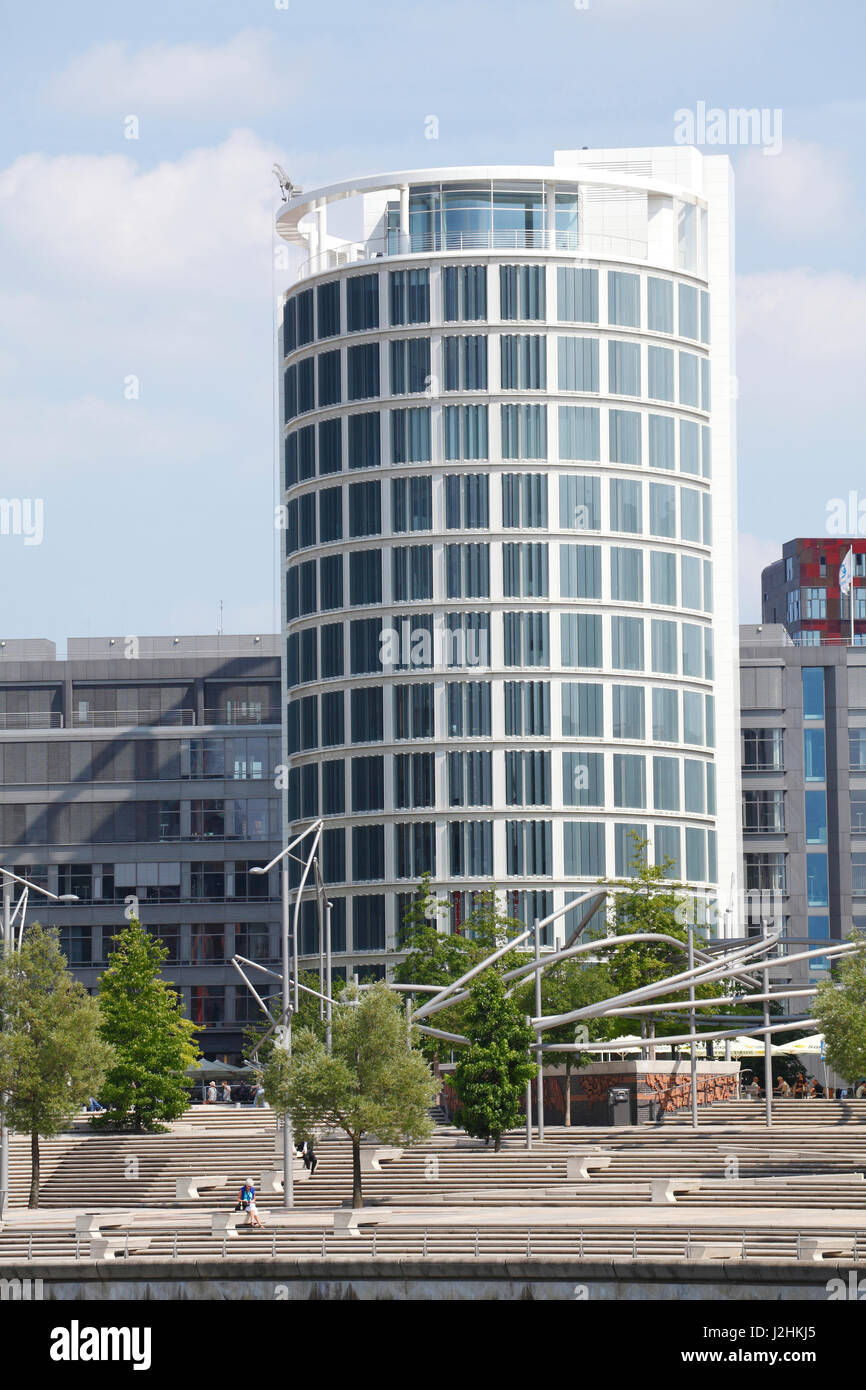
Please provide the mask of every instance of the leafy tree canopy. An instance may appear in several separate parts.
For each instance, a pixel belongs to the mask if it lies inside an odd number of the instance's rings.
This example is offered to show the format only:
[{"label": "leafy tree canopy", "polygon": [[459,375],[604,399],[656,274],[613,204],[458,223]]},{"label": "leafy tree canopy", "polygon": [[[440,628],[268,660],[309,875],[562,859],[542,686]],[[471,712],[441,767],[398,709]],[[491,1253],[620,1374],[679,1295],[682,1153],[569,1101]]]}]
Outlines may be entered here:
[{"label": "leafy tree canopy", "polygon": [[181,997],[159,974],[168,953],[165,947],[134,920],[113,939],[116,944],[108,967],[99,980],[101,1035],[115,1050],[115,1060],[109,1068],[100,1095],[106,1113],[92,1118],[95,1129],[128,1129],[136,1132],[160,1130],[163,1122],[179,1117],[188,1104],[189,1079],[184,1073],[202,1055],[194,1040],[195,1024],[183,1017]]}]

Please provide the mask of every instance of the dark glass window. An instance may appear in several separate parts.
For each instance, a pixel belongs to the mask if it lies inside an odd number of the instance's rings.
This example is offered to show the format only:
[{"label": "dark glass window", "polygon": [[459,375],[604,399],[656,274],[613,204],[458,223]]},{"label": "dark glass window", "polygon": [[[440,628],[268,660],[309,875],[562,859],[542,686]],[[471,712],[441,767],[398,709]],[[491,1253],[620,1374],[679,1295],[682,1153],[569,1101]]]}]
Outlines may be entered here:
[{"label": "dark glass window", "polygon": [[320,339],[338,335],[340,331],[340,281],[333,281],[318,286],[317,293],[318,334]]},{"label": "dark glass window", "polygon": [[368,331],[379,327],[378,276],[375,272],[367,275],[353,276],[346,281],[347,299],[347,332]]}]

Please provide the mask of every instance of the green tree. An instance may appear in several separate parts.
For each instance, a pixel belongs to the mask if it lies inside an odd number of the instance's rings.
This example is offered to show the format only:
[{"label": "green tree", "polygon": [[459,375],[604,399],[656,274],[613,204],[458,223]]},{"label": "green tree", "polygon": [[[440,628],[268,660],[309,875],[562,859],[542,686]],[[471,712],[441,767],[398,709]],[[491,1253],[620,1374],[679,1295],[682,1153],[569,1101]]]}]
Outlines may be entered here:
[{"label": "green tree", "polygon": [[[614,991],[607,965],[601,962],[588,962],[575,957],[556,963],[543,972],[541,979],[542,1011],[547,1016],[567,1013],[608,998]],[[564,1097],[564,1124],[571,1126],[571,1072],[594,1060],[593,1054],[568,1051],[545,1053],[545,1065],[565,1067]],[[617,1020],[601,1018],[585,1020],[586,1041],[604,1041],[616,1035]],[[578,1025],[571,1023],[544,1031],[544,1043],[575,1043]],[[535,1014],[535,991],[534,976],[521,992],[521,1006],[524,1013]]]},{"label": "green tree", "polygon": [[313,1029],[301,1029],[294,1037],[291,1057],[282,1049],[274,1049],[264,1073],[265,1096],[278,1114],[289,1114],[296,1137],[310,1138],[315,1128],[322,1125],[343,1129],[352,1143],[353,1207],[363,1206],[360,1154],[362,1135],[375,1135],[382,1143],[409,1144],[427,1138],[434,1128],[428,1111],[439,1089],[420,1050],[407,1045],[406,1018],[400,1002],[383,981],[364,991],[349,986],[333,1011],[331,1056]]},{"label": "green tree", "polygon": [[[243,1055],[249,1057],[255,1048],[256,1062],[263,1066],[267,1063],[275,1047],[275,1035],[265,1015],[261,1013],[261,1018],[246,1028],[243,1035]],[[320,999],[301,988],[299,992],[299,1010],[292,1018],[292,1029],[309,1028],[324,1041],[326,1031],[326,1020],[320,1017]],[[299,974],[299,985],[319,991],[319,976],[317,971],[306,971]],[[269,996],[263,995],[269,1003],[273,1014],[280,1014],[282,1010],[282,986],[276,985],[276,991]],[[333,998],[337,998],[346,986],[341,978],[333,978]],[[269,1032],[267,1039],[262,1041]]]},{"label": "green tree", "polygon": [[99,1036],[99,1011],[97,1003],[70,975],[55,932],[35,924],[26,931],[20,947],[0,957],[0,1011],[5,1017],[5,1026],[0,1035],[0,1091],[7,1093],[6,1120],[11,1129],[31,1135],[31,1181],[29,1207],[38,1207],[40,1172],[39,1139],[59,1133],[79,1108],[100,1088],[112,1052]]},{"label": "green tree", "polygon": [[[656,866],[647,863],[647,841],[631,831],[633,846],[629,878],[604,881],[600,884],[621,890],[610,894],[605,935],[662,934],[688,945],[688,889],[670,878],[673,861],[668,859]],[[668,942],[638,941],[604,948],[598,954],[607,965],[613,994],[622,994],[682,972],[688,968],[687,952]],[[743,990],[733,982],[718,981],[696,987],[696,997],[707,999],[727,993],[740,994]],[[682,1010],[677,1010],[674,1019],[659,1023],[658,1036],[683,1032]],[[663,1014],[666,1003],[688,999],[688,988],[673,989],[653,1002]],[[630,1034],[636,1029],[634,1019],[619,1017],[611,1036]],[[697,950],[706,943],[700,928],[694,927],[694,943]],[[719,1012],[720,1006],[711,1006],[700,1010],[702,1018]]]},{"label": "green tree", "polygon": [[494,1141],[495,1151],[500,1150],[502,1134],[517,1124],[520,1112],[520,1102],[527,1084],[537,1072],[527,1053],[534,1038],[514,998],[507,997],[505,984],[499,971],[488,968],[470,986],[470,997],[465,1007],[464,1029],[470,1045],[460,1055],[453,1076],[453,1086],[461,1107],[454,1120],[472,1136]]},{"label": "green tree", "polygon": [[[866,1074],[866,948],[840,958],[833,966],[833,978],[825,982],[819,987],[813,1007],[814,1015],[818,1021],[825,1038],[825,1052],[830,1065],[848,1082],[855,1083]],[[851,941],[866,942],[866,936],[861,932],[853,932],[847,939]]]},{"label": "green tree", "polygon": [[114,1047],[115,1060],[109,1068],[100,1095],[106,1112],[92,1119],[94,1128],[130,1130],[137,1133],[162,1131],[162,1122],[178,1117],[188,1105],[189,1079],[184,1073],[201,1055],[193,1037],[196,1025],[183,1017],[181,999],[170,984],[161,978],[160,971],[169,951],[134,919],[113,940],[117,943],[99,983],[102,1038]]},{"label": "green tree", "polygon": [[[481,890],[474,895],[472,908],[456,932],[439,930],[439,924],[450,915],[450,903],[433,895],[430,875],[425,875],[403,917],[402,948],[409,952],[394,971],[395,982],[428,985],[447,985],[455,981],[524,929],[521,923],[503,911],[495,888]],[[444,1031],[463,1033],[464,1005],[458,1004],[442,1010],[430,1018],[430,1024]],[[497,970],[513,969],[529,957],[517,948],[496,962]],[[436,1065],[443,1042],[422,1035],[421,1046],[423,1053]],[[425,993],[417,996],[419,1003],[430,996]]]}]

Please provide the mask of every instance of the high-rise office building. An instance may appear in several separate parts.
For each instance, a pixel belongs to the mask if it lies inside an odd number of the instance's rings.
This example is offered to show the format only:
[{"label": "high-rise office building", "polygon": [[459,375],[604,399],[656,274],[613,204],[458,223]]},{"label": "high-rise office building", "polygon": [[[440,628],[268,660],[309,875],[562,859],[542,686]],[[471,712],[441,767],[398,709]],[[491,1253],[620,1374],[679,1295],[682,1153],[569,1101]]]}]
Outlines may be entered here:
[{"label": "high-rise office building", "polygon": [[[853,928],[866,929],[866,654],[860,648],[838,643],[816,647],[796,643],[781,624],[744,626],[741,630],[741,687],[744,883],[747,907],[745,928],[755,933],[765,921],[784,933],[790,952],[847,937]],[[821,957],[792,967],[792,978],[815,983],[827,977],[828,964]]]},{"label": "high-rise office building", "polygon": [[332,903],[334,950],[349,969],[381,974],[399,946],[402,912],[423,873],[449,898],[452,929],[459,930],[478,889],[497,886],[511,915],[531,923],[601,877],[628,874],[636,832],[652,860],[728,903],[738,883],[741,847],[734,569],[735,527],[731,172],[728,160],[683,148],[560,152],[544,167],[456,168],[392,172],[290,195],[276,229],[301,255],[297,278],[283,299],[280,333],[285,518],[284,606],[290,830],[324,817],[322,867]]},{"label": "high-rise office building", "polygon": [[113,937],[133,914],[169,948],[164,974],[176,984],[206,1056],[240,1057],[245,1027],[261,1019],[260,1009],[229,963],[235,952],[266,965],[279,963],[279,870],[265,877],[249,873],[275,856],[280,838],[280,796],[275,783],[280,754],[280,663],[276,636],[69,638],[66,660],[57,660],[54,642],[0,641],[0,864],[54,894],[76,894],[78,904],[58,903],[32,893],[26,919],[57,927],[72,971],[92,992],[110,956]]}]

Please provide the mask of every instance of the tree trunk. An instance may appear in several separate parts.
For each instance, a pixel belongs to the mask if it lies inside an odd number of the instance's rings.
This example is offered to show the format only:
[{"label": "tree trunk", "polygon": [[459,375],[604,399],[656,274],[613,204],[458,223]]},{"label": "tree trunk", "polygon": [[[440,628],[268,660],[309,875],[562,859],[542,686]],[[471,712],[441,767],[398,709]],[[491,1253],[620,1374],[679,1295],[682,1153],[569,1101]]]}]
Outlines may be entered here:
[{"label": "tree trunk", "polygon": [[32,1131],[31,1136],[31,1185],[28,1206],[32,1209],[37,1208],[39,1199],[40,1165],[39,1136],[38,1131]]},{"label": "tree trunk", "polygon": [[354,1209],[360,1209],[363,1205],[360,1157],[360,1140],[352,1137],[353,1197],[352,1204]]},{"label": "tree trunk", "polygon": [[571,1069],[566,1063],[565,1076],[565,1106],[564,1125],[570,1127],[571,1125]]},{"label": "tree trunk", "polygon": [[494,1138],[494,1151],[499,1153],[501,1146],[501,1134],[496,1134]]}]

